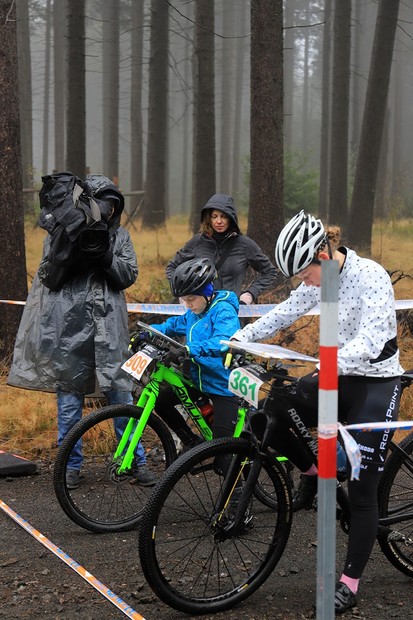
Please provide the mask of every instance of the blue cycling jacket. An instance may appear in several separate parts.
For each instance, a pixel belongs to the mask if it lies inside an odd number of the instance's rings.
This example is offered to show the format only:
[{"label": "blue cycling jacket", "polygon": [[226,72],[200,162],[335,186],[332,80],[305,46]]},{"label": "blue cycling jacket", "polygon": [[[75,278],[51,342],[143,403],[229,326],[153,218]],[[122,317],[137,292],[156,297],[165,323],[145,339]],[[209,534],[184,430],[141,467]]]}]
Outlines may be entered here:
[{"label": "blue cycling jacket", "polygon": [[191,376],[196,386],[205,393],[229,396],[234,396],[228,389],[229,370],[224,368],[221,353],[221,339],[228,340],[239,327],[238,311],[239,305],[238,299],[235,293],[223,290],[215,292],[215,295],[204,313],[196,314],[190,309],[183,315],[169,318],[162,324],[153,324],[154,328],[171,337],[182,335],[186,337],[186,344],[188,348],[191,361]]}]

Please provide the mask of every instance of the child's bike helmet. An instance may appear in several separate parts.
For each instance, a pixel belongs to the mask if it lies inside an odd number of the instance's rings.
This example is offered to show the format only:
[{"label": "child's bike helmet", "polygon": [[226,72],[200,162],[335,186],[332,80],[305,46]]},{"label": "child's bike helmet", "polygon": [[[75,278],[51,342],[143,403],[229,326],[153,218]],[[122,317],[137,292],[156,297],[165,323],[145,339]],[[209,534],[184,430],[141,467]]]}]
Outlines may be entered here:
[{"label": "child's bike helmet", "polygon": [[326,234],[321,220],[317,219],[301,210],[298,214],[293,217],[285,226],[282,230],[277,240],[275,251],[275,259],[279,268],[285,276],[292,277],[306,268],[314,259],[317,253],[325,244],[327,240]]},{"label": "child's bike helmet", "polygon": [[203,294],[199,292],[206,285],[212,282],[216,276],[216,270],[214,264],[207,258],[195,258],[187,261],[179,265],[176,269],[172,278],[171,285],[172,294],[176,297],[181,297],[193,294]]}]

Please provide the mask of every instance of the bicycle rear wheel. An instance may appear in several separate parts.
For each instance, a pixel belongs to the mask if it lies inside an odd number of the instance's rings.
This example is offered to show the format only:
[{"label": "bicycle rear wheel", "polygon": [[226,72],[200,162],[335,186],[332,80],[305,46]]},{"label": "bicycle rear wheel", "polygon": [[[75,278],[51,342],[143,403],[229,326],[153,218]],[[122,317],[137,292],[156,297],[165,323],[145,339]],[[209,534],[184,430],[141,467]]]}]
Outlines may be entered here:
[{"label": "bicycle rear wheel", "polygon": [[232,607],[252,594],[268,577],[281,557],[288,539],[291,525],[291,492],[284,470],[278,462],[268,456],[264,463],[257,482],[264,476],[267,491],[272,484],[271,496],[276,504],[276,510],[259,500],[259,494],[252,494],[250,503],[238,532],[230,533],[230,511],[217,512],[224,478],[216,473],[214,465],[217,458],[221,461],[236,458],[244,479],[248,477],[255,452],[254,446],[245,439],[221,438],[195,448],[178,459],[168,470],[156,487],[144,511],[140,527],[139,550],[143,572],[153,591],[168,605],[182,612],[193,614],[215,613]]},{"label": "bicycle rear wheel", "polygon": [[394,450],[387,460],[379,489],[379,506],[380,524],[378,541],[382,551],[389,561],[399,570],[408,576],[413,577],[413,433],[404,439]]},{"label": "bicycle rear wheel", "polygon": [[[124,531],[134,528],[140,520],[142,511],[153,488],[135,484],[132,475],[117,473],[118,467],[113,458],[118,442],[115,432],[115,421],[126,424],[129,418],[139,419],[141,411],[135,405],[120,405],[104,407],[86,416],[75,425],[64,439],[58,451],[55,463],[53,479],[55,492],[60,505],[67,516],[79,525],[93,532],[105,532]],[[176,457],[175,447],[169,428],[152,412],[141,439],[145,452],[148,468],[159,478]],[[66,475],[68,460],[73,448],[78,441],[82,442],[83,461],[79,488],[69,490],[66,483]]]}]

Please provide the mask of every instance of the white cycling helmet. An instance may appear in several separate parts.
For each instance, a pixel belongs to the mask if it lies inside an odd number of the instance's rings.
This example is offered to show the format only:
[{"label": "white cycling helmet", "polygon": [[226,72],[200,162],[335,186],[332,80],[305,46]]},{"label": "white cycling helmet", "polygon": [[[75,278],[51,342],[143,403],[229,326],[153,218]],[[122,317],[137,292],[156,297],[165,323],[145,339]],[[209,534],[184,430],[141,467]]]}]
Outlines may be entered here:
[{"label": "white cycling helmet", "polygon": [[317,219],[301,210],[298,214],[293,217],[285,226],[282,230],[277,241],[275,251],[275,259],[279,268],[285,276],[291,277],[303,270],[314,260],[316,254],[325,244],[327,239],[323,224],[321,220]]}]

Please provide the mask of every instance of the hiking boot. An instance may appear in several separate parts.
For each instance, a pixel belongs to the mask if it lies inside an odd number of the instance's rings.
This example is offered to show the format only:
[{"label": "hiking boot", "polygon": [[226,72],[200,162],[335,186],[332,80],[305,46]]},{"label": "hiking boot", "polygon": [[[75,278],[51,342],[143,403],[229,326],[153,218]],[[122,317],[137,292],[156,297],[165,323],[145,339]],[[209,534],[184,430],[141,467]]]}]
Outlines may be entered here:
[{"label": "hiking boot", "polygon": [[149,470],[146,464],[142,464],[133,466],[133,480],[130,482],[133,484],[138,484],[142,486],[148,487],[156,485],[157,479],[155,474]]},{"label": "hiking boot", "polygon": [[312,507],[314,498],[315,498],[317,491],[317,475],[307,475],[301,474],[299,486],[297,491],[293,497],[292,507],[294,512],[303,509],[309,509]]},{"label": "hiking boot", "polygon": [[67,469],[66,474],[66,485],[69,490],[75,489],[79,487],[80,485],[80,471],[77,469]]},{"label": "hiking boot", "polygon": [[335,593],[335,614],[338,615],[343,613],[347,610],[357,605],[357,600],[356,596],[344,582],[338,582]]}]

